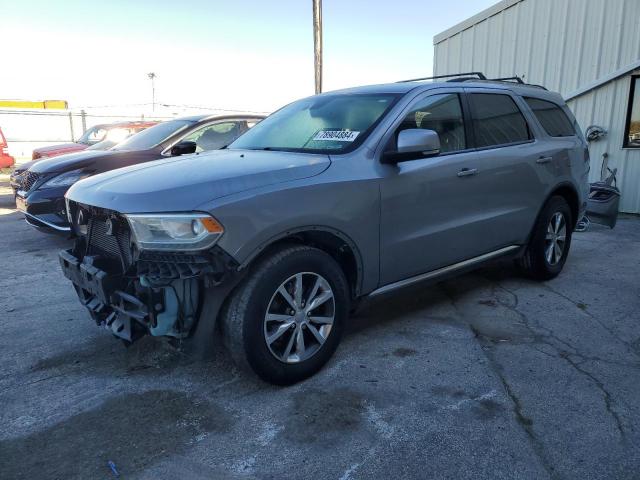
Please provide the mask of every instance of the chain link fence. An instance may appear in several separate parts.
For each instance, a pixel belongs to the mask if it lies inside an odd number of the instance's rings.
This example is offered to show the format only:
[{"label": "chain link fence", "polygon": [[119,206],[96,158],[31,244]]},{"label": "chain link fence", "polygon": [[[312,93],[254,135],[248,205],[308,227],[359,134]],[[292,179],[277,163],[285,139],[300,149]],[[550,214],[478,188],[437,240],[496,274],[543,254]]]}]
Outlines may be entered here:
[{"label": "chain link fence", "polygon": [[78,112],[66,111],[15,110],[5,109],[0,109],[0,125],[8,144],[8,152],[16,158],[17,163],[22,163],[31,159],[33,149],[41,146],[72,142],[76,141],[86,130],[94,125],[124,121],[157,120],[167,120],[175,117],[168,116],[103,113],[89,113],[83,110]]}]

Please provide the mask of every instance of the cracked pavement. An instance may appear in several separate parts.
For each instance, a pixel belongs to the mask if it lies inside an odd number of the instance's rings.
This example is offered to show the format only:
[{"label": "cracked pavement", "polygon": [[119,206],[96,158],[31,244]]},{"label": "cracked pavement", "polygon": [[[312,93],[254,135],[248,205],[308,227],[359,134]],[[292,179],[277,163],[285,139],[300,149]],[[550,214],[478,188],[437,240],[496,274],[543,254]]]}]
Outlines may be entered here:
[{"label": "cracked pavement", "polygon": [[640,218],[622,218],[614,231],[594,226],[589,232],[575,235],[568,263],[560,277],[543,285],[519,277],[509,262],[501,262],[439,284],[415,287],[367,304],[351,322],[341,346],[327,367],[313,378],[289,388],[275,388],[239,373],[220,347],[210,362],[194,361],[157,339],[147,338],[129,349],[93,324],[58,269],[57,252],[68,242],[30,229],[14,211],[5,185],[0,194],[0,245],[2,252],[0,286],[0,406],[0,478],[115,478],[106,462],[113,461],[122,478],[148,479],[277,478],[363,479],[368,478],[617,479],[636,478],[640,469],[640,325]]}]

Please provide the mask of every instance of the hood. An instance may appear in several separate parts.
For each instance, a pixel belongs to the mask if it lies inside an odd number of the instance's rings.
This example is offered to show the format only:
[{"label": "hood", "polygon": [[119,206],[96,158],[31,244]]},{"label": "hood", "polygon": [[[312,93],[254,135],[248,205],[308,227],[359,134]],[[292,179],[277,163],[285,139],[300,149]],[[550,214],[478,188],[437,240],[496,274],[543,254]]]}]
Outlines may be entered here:
[{"label": "hood", "polygon": [[[116,155],[121,152],[90,150],[84,150],[79,152],[65,154],[51,158],[37,159],[40,160],[29,169],[33,172],[42,174],[55,173],[61,173],[82,168],[91,167],[98,159],[102,160],[108,157]],[[117,169],[117,166],[112,167]]]},{"label": "hood", "polygon": [[56,154],[61,154],[67,152],[77,151],[85,149],[89,146],[84,144],[78,143],[63,143],[65,144],[60,144],[41,147],[32,150],[43,155]]},{"label": "hood", "polygon": [[39,159],[36,159],[28,162],[22,163],[18,165],[14,168],[13,175],[18,174],[27,170],[31,167],[36,163],[43,160]]},{"label": "hood", "polygon": [[184,156],[118,169],[88,178],[77,183],[69,190],[66,196],[76,202],[114,210],[123,213],[178,212],[197,210],[198,206],[221,197],[273,184],[311,177],[324,171],[331,164],[328,155],[322,155],[269,151],[219,150],[205,153]]}]

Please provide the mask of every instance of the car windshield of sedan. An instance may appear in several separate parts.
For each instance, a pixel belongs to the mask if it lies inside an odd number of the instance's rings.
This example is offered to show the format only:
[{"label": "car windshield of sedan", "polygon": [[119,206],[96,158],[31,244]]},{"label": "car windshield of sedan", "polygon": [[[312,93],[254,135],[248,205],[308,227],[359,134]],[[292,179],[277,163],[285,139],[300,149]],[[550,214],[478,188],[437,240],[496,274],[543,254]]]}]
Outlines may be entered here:
[{"label": "car windshield of sedan", "polygon": [[193,123],[188,120],[171,120],[163,122],[142,131],[117,144],[112,150],[125,151],[133,151],[150,149],[158,145],[171,136]]},{"label": "car windshield of sedan", "polygon": [[327,94],[311,97],[295,102],[274,113],[248,131],[227,148],[234,149],[296,151],[311,153],[344,153],[352,150],[362,143],[384,115],[392,106],[399,96],[395,94]]},{"label": "car windshield of sedan", "polygon": [[92,145],[103,140],[106,136],[108,132],[107,129],[101,126],[94,126],[85,131],[83,134],[76,142],[77,143],[88,145]]}]

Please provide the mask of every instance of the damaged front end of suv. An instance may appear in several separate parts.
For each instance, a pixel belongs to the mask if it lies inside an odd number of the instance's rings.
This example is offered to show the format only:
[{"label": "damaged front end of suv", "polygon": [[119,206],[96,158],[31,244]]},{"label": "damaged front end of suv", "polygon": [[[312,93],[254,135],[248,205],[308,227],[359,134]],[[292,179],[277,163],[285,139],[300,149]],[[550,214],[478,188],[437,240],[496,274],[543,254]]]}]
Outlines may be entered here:
[{"label": "damaged front end of suv", "polygon": [[102,208],[82,204],[67,199],[67,211],[72,230],[76,237],[74,248],[60,252],[59,259],[64,274],[73,284],[81,302],[86,307],[97,324],[105,326],[116,336],[130,344],[146,334],[184,339],[192,334],[200,316],[205,288],[218,286],[234,273],[236,264],[216,243],[224,232],[222,225],[207,213],[136,214],[128,215]]}]

